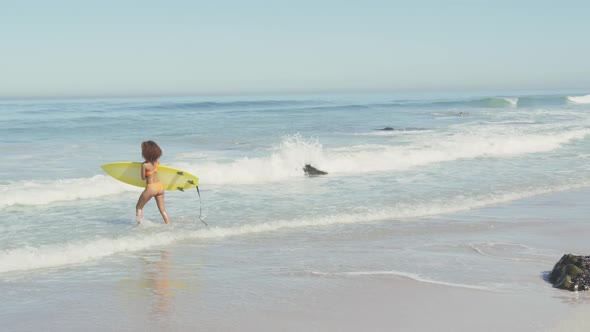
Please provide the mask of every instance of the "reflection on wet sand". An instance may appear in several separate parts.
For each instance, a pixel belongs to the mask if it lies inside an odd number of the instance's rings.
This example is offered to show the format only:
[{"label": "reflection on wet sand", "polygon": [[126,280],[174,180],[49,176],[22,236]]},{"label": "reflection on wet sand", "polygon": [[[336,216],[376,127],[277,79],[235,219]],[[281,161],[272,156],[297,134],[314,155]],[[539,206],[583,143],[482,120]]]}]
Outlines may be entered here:
[{"label": "reflection on wet sand", "polygon": [[175,298],[181,289],[184,294],[187,290],[198,288],[193,280],[190,284],[186,281],[179,279],[179,267],[170,261],[171,253],[165,249],[147,254],[141,257],[139,274],[138,278],[134,280],[129,279],[120,281],[120,286],[123,286],[125,296],[136,300],[131,303],[138,303],[142,306],[137,309],[150,310],[146,312],[149,320],[160,325],[170,321],[173,317],[175,313]]},{"label": "reflection on wet sand", "polygon": [[161,260],[154,262],[148,262],[145,267],[144,277],[147,283],[146,287],[147,292],[151,290],[154,296],[152,300],[151,312],[154,317],[161,318],[168,318],[173,310],[173,298],[174,286],[171,280],[169,262],[168,260],[170,255],[168,251],[164,250],[160,250]]}]

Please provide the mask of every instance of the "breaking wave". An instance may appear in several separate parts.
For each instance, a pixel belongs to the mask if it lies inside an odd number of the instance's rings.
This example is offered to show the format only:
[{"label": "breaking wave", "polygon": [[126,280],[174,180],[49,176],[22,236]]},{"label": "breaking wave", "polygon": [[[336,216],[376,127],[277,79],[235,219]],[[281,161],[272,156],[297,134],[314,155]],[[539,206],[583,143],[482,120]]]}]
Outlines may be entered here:
[{"label": "breaking wave", "polygon": [[586,95],[580,96],[573,96],[567,97],[568,102],[576,104],[590,104],[590,94]]},{"label": "breaking wave", "polygon": [[413,144],[404,146],[386,145],[356,146],[334,149],[326,149],[315,139],[305,139],[298,135],[286,137],[278,148],[267,157],[237,159],[229,163],[217,162],[204,162],[197,167],[187,163],[179,163],[176,167],[201,175],[202,183],[213,184],[243,184],[275,182],[303,175],[302,167],[306,164],[310,164],[333,175],[354,174],[388,171],[400,171],[437,163],[463,159],[471,159],[483,157],[504,157],[552,151],[574,140],[582,139],[590,134],[589,129],[577,129],[561,132],[530,133],[508,132],[501,128],[458,133],[450,137],[435,133],[424,135]]},{"label": "breaking wave", "polygon": [[[390,171],[403,171],[432,164],[463,159],[485,158],[498,158],[552,151],[574,140],[582,139],[590,134],[589,129],[573,129],[568,131],[535,133],[508,132],[500,127],[457,133],[451,136],[430,132],[420,137],[413,144],[401,146],[389,145],[364,145],[330,149],[325,149],[317,139],[306,139],[299,135],[287,136],[267,157],[243,158],[228,162],[209,161],[197,164],[180,162],[170,165],[198,175],[203,185],[239,185],[276,182],[302,178],[304,165],[309,164],[334,176]],[[97,198],[127,192],[140,191],[141,189],[120,182],[106,175],[97,175],[92,177],[46,181],[17,181],[0,184],[0,209],[12,206],[32,206]]]}]

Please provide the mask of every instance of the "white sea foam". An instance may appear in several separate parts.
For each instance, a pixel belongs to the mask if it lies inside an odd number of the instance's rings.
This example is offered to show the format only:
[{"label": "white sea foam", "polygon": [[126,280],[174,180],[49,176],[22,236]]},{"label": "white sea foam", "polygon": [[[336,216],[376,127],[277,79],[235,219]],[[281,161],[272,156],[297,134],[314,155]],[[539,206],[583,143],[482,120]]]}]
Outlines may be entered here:
[{"label": "white sea foam", "polygon": [[497,243],[489,242],[487,243],[473,243],[469,245],[474,251],[481,255],[499,259],[523,262],[544,262],[551,263],[555,257],[555,253],[545,254],[540,252],[529,246],[523,244],[503,243]]},{"label": "white sea foam", "polygon": [[543,188],[529,191],[506,193],[494,193],[484,196],[467,198],[443,200],[422,204],[399,205],[394,207],[361,213],[355,213],[337,214],[312,218],[270,221],[229,227],[216,227],[212,226],[202,229],[186,229],[174,227],[169,230],[162,229],[157,233],[152,232],[125,236],[114,238],[105,238],[75,241],[64,243],[40,246],[30,246],[0,251],[0,273],[14,271],[29,270],[78,264],[114,255],[119,253],[137,251],[170,244],[179,241],[190,239],[202,240],[249,235],[309,227],[322,227],[334,225],[374,222],[392,220],[400,220],[452,213],[508,202],[546,193],[574,189],[590,185],[590,183],[578,183],[554,188]]},{"label": "white sea foam", "polygon": [[568,102],[578,104],[590,104],[590,94],[586,95],[580,96],[571,96],[567,97]]},{"label": "white sea foam", "polygon": [[452,287],[464,288],[471,289],[484,290],[488,291],[491,290],[489,287],[477,285],[472,285],[455,283],[437,280],[432,279],[423,277],[417,274],[391,270],[386,271],[359,271],[337,272],[322,272],[316,271],[312,272],[313,275],[324,276],[335,276],[358,277],[385,276],[393,276],[406,278],[414,280],[420,282]]},{"label": "white sea foam", "polygon": [[503,99],[509,104],[513,107],[516,107],[518,103],[518,97],[508,97],[504,98],[501,99]]},{"label": "white sea foam", "polygon": [[61,244],[48,245],[37,247],[30,246],[16,249],[6,250],[0,253],[0,273],[11,271],[28,270],[69,265],[82,263],[124,252],[140,250],[160,245],[165,245],[177,240],[181,239],[182,234],[176,234],[168,232],[162,232],[148,236],[129,236],[118,238],[112,238],[94,239],[86,242],[78,241],[74,241]]},{"label": "white sea foam", "polygon": [[26,206],[51,204],[55,202],[72,201],[86,199],[90,199],[140,189],[119,182],[107,176],[101,175],[97,175],[89,178],[80,178],[56,180],[30,181],[17,181],[0,185],[0,208],[5,208],[9,206],[20,205]]}]

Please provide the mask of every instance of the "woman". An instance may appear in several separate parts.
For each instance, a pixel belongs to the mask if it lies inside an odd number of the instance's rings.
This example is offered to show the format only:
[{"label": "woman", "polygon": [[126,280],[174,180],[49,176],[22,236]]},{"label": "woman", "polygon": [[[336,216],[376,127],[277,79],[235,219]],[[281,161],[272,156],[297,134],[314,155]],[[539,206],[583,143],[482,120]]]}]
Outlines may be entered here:
[{"label": "woman", "polygon": [[139,198],[136,207],[136,213],[137,223],[139,224],[143,217],[142,209],[149,200],[154,196],[158,207],[158,208],[166,224],[170,224],[170,220],[165,209],[164,194],[164,187],[158,178],[157,171],[159,163],[158,160],[162,154],[160,147],[154,141],[144,141],[141,146],[142,150],[142,155],[145,160],[142,164],[141,171],[141,178],[146,181],[146,187]]}]

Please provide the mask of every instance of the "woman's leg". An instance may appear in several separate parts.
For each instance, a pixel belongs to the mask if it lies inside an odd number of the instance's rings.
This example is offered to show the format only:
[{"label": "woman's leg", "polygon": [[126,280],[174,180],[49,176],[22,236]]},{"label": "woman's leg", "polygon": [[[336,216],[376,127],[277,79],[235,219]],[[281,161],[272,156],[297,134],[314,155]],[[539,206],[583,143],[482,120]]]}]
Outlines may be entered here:
[{"label": "woman's leg", "polygon": [[165,206],[164,195],[163,193],[159,195],[154,196],[159,210],[166,224],[170,224],[170,220],[166,211]]},{"label": "woman's leg", "polygon": [[140,196],[136,205],[136,219],[138,224],[142,221],[143,217],[143,215],[142,210],[146,203],[150,200],[153,195],[153,194],[149,192],[151,191],[146,188],[142,193]]}]

